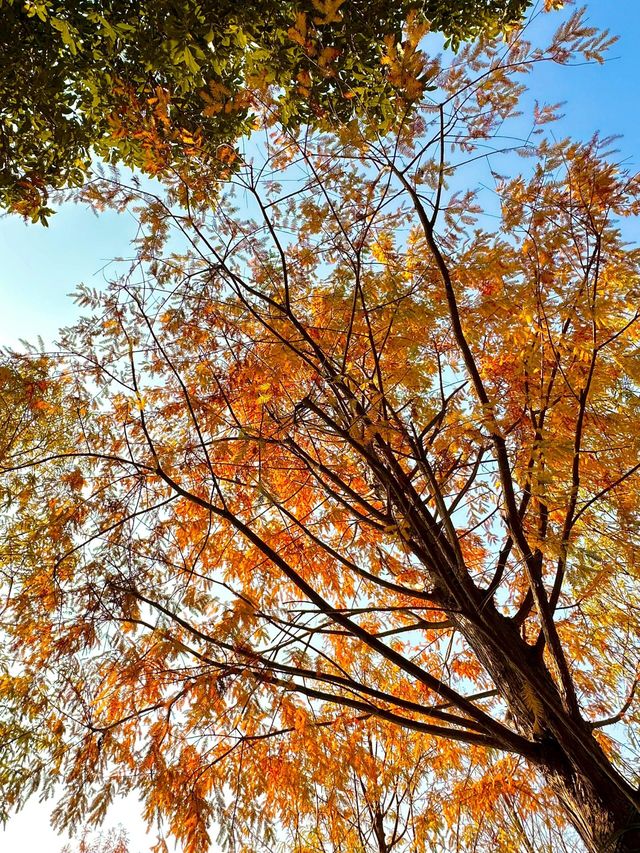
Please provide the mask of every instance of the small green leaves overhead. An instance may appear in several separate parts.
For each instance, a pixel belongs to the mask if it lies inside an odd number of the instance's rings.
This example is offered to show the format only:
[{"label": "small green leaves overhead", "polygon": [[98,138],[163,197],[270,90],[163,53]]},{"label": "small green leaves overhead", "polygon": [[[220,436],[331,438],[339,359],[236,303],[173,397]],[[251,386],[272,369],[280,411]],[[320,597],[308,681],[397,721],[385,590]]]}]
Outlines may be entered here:
[{"label": "small green leaves overhead", "polygon": [[[361,112],[388,124],[397,94],[381,61],[386,43],[400,44],[403,22],[412,11],[446,36],[454,49],[462,39],[499,32],[521,15],[528,0],[431,0],[392,2],[385,0],[221,0],[162,0],[36,1],[0,0],[0,205],[45,223],[51,211],[46,203],[51,190],[82,184],[95,157],[156,172],[185,155],[193,156],[180,141],[180,130],[192,134],[202,130],[200,155],[212,154],[221,143],[230,144],[251,131],[258,102],[264,106],[269,86],[277,94],[270,107],[288,127],[342,124]],[[149,157],[149,137],[159,123],[150,101],[160,88],[166,95],[167,115],[177,135],[160,126],[163,149],[160,159]],[[214,83],[229,92],[219,110],[207,109],[200,93]],[[144,119],[145,131],[130,129]]]}]

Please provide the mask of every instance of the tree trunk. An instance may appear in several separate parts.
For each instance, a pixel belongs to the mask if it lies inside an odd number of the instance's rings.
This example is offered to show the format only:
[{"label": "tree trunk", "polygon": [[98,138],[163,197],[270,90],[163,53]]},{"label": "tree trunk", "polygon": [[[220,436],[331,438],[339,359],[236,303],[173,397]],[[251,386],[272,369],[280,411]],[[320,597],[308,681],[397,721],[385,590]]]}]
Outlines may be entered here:
[{"label": "tree trunk", "polygon": [[616,770],[594,737],[592,727],[580,716],[572,715],[566,708],[556,684],[542,658],[523,640],[514,624],[489,604],[485,610],[484,626],[451,613],[452,618],[494,681],[500,693],[507,703],[512,717],[520,732],[540,744],[539,755],[534,761],[590,853],[640,853],[640,796]]},{"label": "tree trunk", "polygon": [[541,764],[541,772],[568,815],[570,821],[582,839],[589,853],[640,853],[640,813],[631,803],[638,795],[613,768],[592,736],[587,750],[606,762],[608,770],[605,775],[599,766],[599,761],[595,760],[591,768],[573,766],[560,746],[556,743],[545,744],[546,762]]}]

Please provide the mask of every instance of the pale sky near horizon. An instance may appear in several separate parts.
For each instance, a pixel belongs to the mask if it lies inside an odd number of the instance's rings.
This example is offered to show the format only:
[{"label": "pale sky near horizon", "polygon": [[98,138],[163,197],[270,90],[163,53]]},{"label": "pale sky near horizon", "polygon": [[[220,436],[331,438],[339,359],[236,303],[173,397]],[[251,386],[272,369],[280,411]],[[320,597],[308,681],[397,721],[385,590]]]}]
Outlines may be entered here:
[{"label": "pale sky near horizon", "polygon": [[[136,223],[129,214],[106,213],[96,217],[86,209],[68,205],[53,217],[49,229],[25,224],[17,217],[3,217],[0,222],[0,345],[17,346],[21,337],[35,343],[39,334],[50,347],[59,327],[72,322],[77,315],[77,310],[67,295],[79,282],[98,287],[108,278],[110,259],[129,254],[128,243],[135,233]],[[640,8],[637,0],[587,0],[589,20],[597,27],[607,27],[621,39],[609,52],[610,59],[602,66],[592,65],[567,68],[547,67],[535,72],[534,96],[543,102],[567,101],[562,110],[565,116],[556,132],[584,140],[600,130],[603,135],[622,135],[617,147],[630,169],[637,170],[640,166]],[[58,853],[67,840],[53,833],[48,826],[49,804],[31,803],[0,832],[0,852]],[[146,835],[137,814],[137,804],[133,801],[113,808],[107,825],[125,824],[131,833],[131,853],[144,853],[155,840],[155,834]]]}]

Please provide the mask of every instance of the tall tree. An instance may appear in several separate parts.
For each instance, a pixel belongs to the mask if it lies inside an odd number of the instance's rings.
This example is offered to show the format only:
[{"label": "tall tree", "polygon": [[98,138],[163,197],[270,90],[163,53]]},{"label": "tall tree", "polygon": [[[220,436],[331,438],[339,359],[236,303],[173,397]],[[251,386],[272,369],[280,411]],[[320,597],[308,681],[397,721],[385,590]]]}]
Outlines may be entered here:
[{"label": "tall tree", "polygon": [[513,143],[524,74],[536,63],[599,57],[608,40],[573,15],[544,49],[515,36],[507,46],[467,47],[450,63],[424,57],[417,48],[424,31],[414,17],[399,52],[391,44],[384,60],[390,75],[429,76],[439,88],[385,136],[351,123],[334,136],[267,135],[260,160],[240,162],[226,197],[213,193],[206,170],[173,171],[158,198],[108,177],[88,187],[83,196],[96,206],[138,204],[141,223],[136,262],[105,293],[79,292],[89,316],[65,333],[58,361],[64,412],[76,418],[75,438],[49,454],[27,446],[5,469],[9,480],[42,471],[26,491],[21,526],[36,507],[47,526],[30,558],[11,565],[3,618],[21,673],[41,699],[43,726],[49,734],[37,757],[67,791],[55,814],[59,826],[100,821],[116,792],[138,791],[149,822],[160,817],[188,853],[208,850],[210,822],[217,817],[230,849],[253,850],[279,830],[295,851],[430,850],[447,833],[446,849],[531,849],[544,831],[575,829],[587,851],[632,851],[639,847],[637,778],[629,763],[636,757],[638,600],[639,251],[625,244],[617,219],[640,213],[640,181],[610,159],[606,141],[558,142],[542,133],[554,110],[538,105],[512,178],[497,176],[489,202],[464,184],[469,162]]},{"label": "tall tree", "polygon": [[232,145],[252,129],[256,103],[272,95],[279,117],[288,126],[346,121],[365,110],[384,125],[392,119],[400,92],[387,79],[380,61],[387,44],[399,44],[402,23],[411,10],[445,33],[453,45],[484,32],[492,35],[520,18],[528,0],[401,0],[242,0],[135,0],[0,0],[0,204],[44,222],[50,213],[47,203],[49,190],[84,182],[93,157],[153,171],[162,168],[157,158],[149,159],[149,133],[161,132],[165,143],[164,167],[193,150],[194,136],[201,142],[200,155],[216,160],[220,145]]}]

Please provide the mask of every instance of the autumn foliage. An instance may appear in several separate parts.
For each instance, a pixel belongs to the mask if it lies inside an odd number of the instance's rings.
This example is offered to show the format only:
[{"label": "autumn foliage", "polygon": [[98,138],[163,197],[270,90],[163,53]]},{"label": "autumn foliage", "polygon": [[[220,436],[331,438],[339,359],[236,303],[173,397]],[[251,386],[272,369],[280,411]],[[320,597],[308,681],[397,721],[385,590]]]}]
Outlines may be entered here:
[{"label": "autumn foliage", "polygon": [[[332,136],[292,135],[270,124],[222,194],[213,191],[206,172],[178,168],[156,196],[109,176],[86,187],[82,198],[98,208],[134,206],[141,224],[133,265],[103,293],[78,292],[87,316],[66,332],[42,388],[20,408],[5,406],[6,435],[18,416],[59,426],[55,446],[44,445],[35,426],[14,432],[3,453],[4,481],[21,504],[6,520],[4,628],[13,654],[0,686],[12,723],[35,738],[18,762],[65,790],[55,813],[60,827],[99,822],[116,794],[137,792],[147,818],[193,853],[209,851],[214,824],[229,849],[311,852],[632,850],[638,845],[636,662],[638,635],[638,471],[640,254],[625,242],[621,221],[640,212],[640,182],[618,165],[607,140],[558,141],[545,131],[554,109],[538,106],[532,119],[517,118],[525,76],[537,63],[599,58],[608,41],[574,14],[543,49],[514,34],[510,42],[467,48],[451,61],[423,56],[423,30],[411,19],[402,51],[387,54],[389,74],[429,75],[438,87],[387,136],[354,121]],[[490,152],[491,191],[477,192],[468,184],[469,164]]]}]

